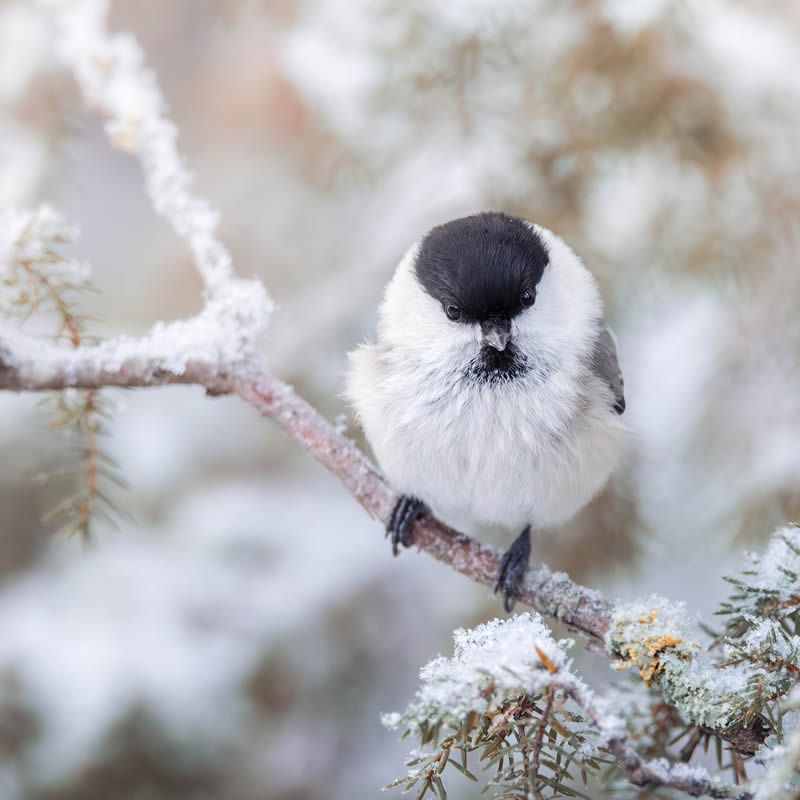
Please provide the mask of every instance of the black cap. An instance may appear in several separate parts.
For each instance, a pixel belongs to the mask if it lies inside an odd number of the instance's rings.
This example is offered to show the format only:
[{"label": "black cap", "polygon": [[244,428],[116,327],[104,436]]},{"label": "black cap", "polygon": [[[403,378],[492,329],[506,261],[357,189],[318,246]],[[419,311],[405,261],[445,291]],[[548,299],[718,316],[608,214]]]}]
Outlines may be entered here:
[{"label": "black cap", "polygon": [[451,221],[433,228],[422,240],[415,266],[418,279],[425,291],[445,306],[451,304],[459,308],[461,321],[482,322],[491,318],[512,319],[526,307],[522,295],[526,290],[534,296],[536,288],[549,261],[549,255],[544,243],[531,226],[521,219],[498,212],[486,212]]}]

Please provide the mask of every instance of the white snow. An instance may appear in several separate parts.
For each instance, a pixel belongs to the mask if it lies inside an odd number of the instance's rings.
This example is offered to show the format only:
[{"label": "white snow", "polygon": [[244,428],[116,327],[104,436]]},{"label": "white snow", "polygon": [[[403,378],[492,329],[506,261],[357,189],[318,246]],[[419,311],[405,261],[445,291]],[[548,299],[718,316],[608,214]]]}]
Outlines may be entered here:
[{"label": "white snow", "polygon": [[[420,669],[421,686],[405,715],[384,715],[383,720],[388,727],[396,727],[401,721],[416,727],[419,720],[438,719],[445,716],[460,719],[472,711],[483,712],[496,706],[499,697],[505,699],[515,694],[535,695],[556,680],[566,686],[576,679],[568,672],[570,663],[562,643],[555,642],[549,629],[538,614],[528,611],[505,620],[495,619],[471,629],[458,629],[453,633],[454,653],[452,657],[439,656]],[[489,685],[496,691],[485,692]]]}]

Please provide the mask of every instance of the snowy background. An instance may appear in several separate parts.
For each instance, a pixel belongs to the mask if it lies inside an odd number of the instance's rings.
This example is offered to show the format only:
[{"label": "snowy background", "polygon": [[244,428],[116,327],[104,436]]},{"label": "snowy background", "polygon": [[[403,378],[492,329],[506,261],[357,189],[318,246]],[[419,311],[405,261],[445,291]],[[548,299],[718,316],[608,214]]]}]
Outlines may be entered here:
[{"label": "snowy background", "polygon": [[[797,262],[800,210],[800,10],[794,1],[532,0],[289,2],[285,0],[117,0],[111,3],[111,28],[134,32],[156,70],[198,191],[222,212],[221,234],[241,275],[261,277],[280,307],[271,320],[268,356],[273,369],[332,419],[349,412],[341,398],[346,352],[371,332],[382,289],[404,249],[432,224],[485,208],[523,215],[559,232],[597,274],[619,340],[633,440],[627,462],[608,490],[563,531],[535,542],[534,557],[625,600],[654,591],[683,601],[708,621],[745,549],[759,550],[776,524],[800,517],[800,268]],[[134,519],[117,531],[100,529],[93,548],[57,538],[39,519],[69,488],[47,475],[75,458],[31,396],[0,398],[0,798],[48,800],[219,798],[246,800],[371,797],[400,773],[408,747],[380,726],[380,712],[403,708],[416,685],[418,666],[451,647],[450,631],[502,613],[488,592],[412,551],[394,560],[379,528],[329,474],[236,398],[207,398],[200,389],[175,387],[116,393],[109,449],[131,488],[117,499]],[[109,147],[99,117],[85,111],[72,79],[54,60],[53,30],[28,0],[0,0],[0,210],[48,201],[82,228],[74,254],[91,262],[100,293],[84,298],[96,334],[143,333],[157,320],[188,316],[201,308],[201,285],[184,244],[150,208],[136,159]],[[614,676],[601,658],[577,654],[580,667],[597,686]]]}]

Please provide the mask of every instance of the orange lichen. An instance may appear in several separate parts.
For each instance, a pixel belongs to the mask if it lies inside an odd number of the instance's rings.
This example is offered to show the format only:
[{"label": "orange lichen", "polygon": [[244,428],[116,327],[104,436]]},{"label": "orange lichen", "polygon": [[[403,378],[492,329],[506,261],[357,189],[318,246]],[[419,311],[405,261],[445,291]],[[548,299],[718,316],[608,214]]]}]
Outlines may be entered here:
[{"label": "orange lichen", "polygon": [[[616,670],[626,669],[632,666],[638,666],[640,674],[645,683],[649,687],[656,674],[664,669],[659,659],[659,655],[671,648],[675,648],[684,642],[683,638],[666,633],[656,636],[649,636],[641,641],[624,647],[622,653],[628,660],[624,661],[618,661],[613,665]],[[652,623],[653,619],[645,621]],[[677,653],[684,654],[679,649]]]},{"label": "orange lichen", "polygon": [[641,624],[649,624],[654,622],[657,613],[659,609],[658,607],[654,607],[646,617],[643,613],[639,618],[638,621]]}]

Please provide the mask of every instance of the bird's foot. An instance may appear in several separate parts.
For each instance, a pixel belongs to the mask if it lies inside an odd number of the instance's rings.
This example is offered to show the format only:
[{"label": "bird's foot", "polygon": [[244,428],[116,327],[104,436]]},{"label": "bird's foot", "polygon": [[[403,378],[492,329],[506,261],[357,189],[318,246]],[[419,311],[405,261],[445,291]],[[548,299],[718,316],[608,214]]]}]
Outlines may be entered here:
[{"label": "bird's foot", "polygon": [[415,522],[419,517],[429,513],[426,505],[416,498],[408,495],[400,495],[395,501],[386,524],[387,535],[391,538],[393,555],[397,556],[401,545],[405,547],[409,546],[412,529]]},{"label": "bird's foot", "polygon": [[498,570],[494,589],[494,593],[501,589],[502,593],[504,609],[510,614],[517,598],[520,582],[528,567],[530,552],[530,526],[527,526],[517,538],[503,556]]}]

